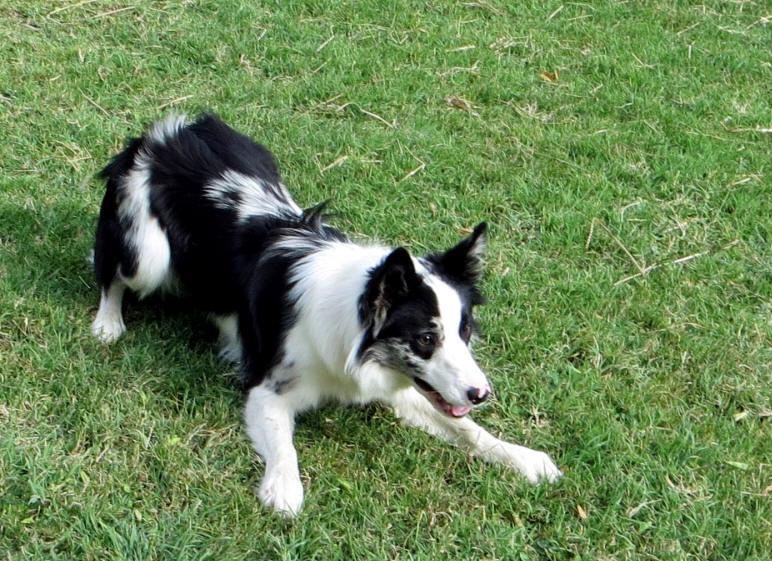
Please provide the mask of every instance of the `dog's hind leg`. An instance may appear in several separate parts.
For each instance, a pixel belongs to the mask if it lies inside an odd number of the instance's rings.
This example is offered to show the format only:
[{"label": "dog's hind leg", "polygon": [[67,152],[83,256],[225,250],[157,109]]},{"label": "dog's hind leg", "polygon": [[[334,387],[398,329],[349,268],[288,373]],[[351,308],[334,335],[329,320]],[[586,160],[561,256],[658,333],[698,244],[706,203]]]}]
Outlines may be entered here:
[{"label": "dog's hind leg", "polygon": [[107,288],[103,288],[97,313],[92,325],[92,333],[100,340],[105,343],[110,343],[118,339],[125,330],[125,326],[122,316],[122,300],[125,289],[125,285],[117,276]]},{"label": "dog's hind leg", "polygon": [[215,323],[219,330],[220,357],[229,362],[237,363],[241,360],[242,348],[241,340],[238,329],[238,319],[236,314],[228,315],[214,315],[210,316],[213,322]]},{"label": "dog's hind leg", "polygon": [[491,463],[501,463],[517,470],[531,483],[536,483],[543,479],[553,482],[563,475],[546,453],[503,441],[495,437],[467,417],[461,418],[452,418],[438,412],[414,387],[399,391],[391,402],[396,414],[408,425],[414,426],[463,448],[473,455]]},{"label": "dog's hind leg", "polygon": [[123,296],[126,287],[119,274],[121,262],[126,259],[124,246],[121,241],[122,235],[122,229],[116,213],[115,194],[114,189],[109,189],[103,200],[97,228],[93,258],[94,271],[97,283],[101,291],[101,295],[99,307],[91,328],[93,335],[106,344],[117,340],[125,330],[121,309]]},{"label": "dog's hind leg", "polygon": [[122,297],[126,288],[133,290],[142,298],[168,283],[171,278],[171,251],[168,237],[158,218],[151,208],[151,178],[148,165],[139,155],[132,165],[127,162],[128,155],[124,153],[102,173],[108,174],[107,188],[101,207],[94,251],[94,266],[97,282],[102,291],[99,309],[92,325],[92,333],[106,344],[117,339],[125,330],[121,312]]},{"label": "dog's hind leg", "polygon": [[258,497],[264,505],[287,517],[293,517],[299,513],[303,500],[303,489],[299,473],[297,454],[293,444],[294,418],[296,411],[290,398],[275,388],[270,387],[271,382],[267,379],[264,383],[251,389],[246,400],[245,415],[246,431],[252,442],[253,447],[262,458],[265,464],[265,472],[258,490]]}]

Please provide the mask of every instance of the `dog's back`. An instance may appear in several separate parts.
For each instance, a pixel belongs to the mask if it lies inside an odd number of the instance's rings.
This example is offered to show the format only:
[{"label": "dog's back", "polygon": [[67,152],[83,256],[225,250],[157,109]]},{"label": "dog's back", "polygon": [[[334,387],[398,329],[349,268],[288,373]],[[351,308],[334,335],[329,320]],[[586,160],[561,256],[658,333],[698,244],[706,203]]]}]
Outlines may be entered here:
[{"label": "dog's back", "polygon": [[270,232],[270,224],[302,220],[302,212],[283,185],[274,159],[268,150],[227,126],[215,115],[206,115],[186,126],[183,117],[172,116],[155,124],[140,138],[132,139],[101,173],[107,185],[97,228],[94,261],[96,279],[102,291],[100,310],[93,325],[94,333],[104,341],[115,340],[125,329],[120,314],[120,301],[126,287],[143,297],[163,287],[178,283],[200,308],[217,315],[232,313],[236,307],[236,275],[234,269],[241,230],[248,221],[265,221],[262,227],[252,227],[252,247],[261,245],[256,232]]}]

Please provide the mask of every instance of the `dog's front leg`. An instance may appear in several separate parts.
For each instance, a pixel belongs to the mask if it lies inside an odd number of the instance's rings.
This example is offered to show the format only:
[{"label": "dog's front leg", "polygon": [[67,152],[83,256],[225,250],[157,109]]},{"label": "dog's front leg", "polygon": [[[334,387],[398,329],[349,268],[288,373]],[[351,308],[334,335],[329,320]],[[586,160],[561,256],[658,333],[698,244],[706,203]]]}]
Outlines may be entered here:
[{"label": "dog's front leg", "polygon": [[265,472],[258,490],[259,499],[266,507],[271,507],[284,516],[293,517],[299,513],[303,500],[303,489],[299,474],[297,454],[293,444],[293,436],[295,411],[287,395],[279,395],[264,383],[251,389],[246,400],[245,414],[246,430],[252,442],[253,447],[262,458],[265,464]]},{"label": "dog's front leg", "polygon": [[406,424],[417,427],[463,448],[473,455],[491,463],[502,463],[517,470],[533,484],[544,478],[551,482],[557,480],[562,474],[555,464],[546,453],[503,441],[495,437],[467,417],[458,419],[449,417],[438,411],[414,388],[409,388],[399,392],[392,402],[395,412]]}]

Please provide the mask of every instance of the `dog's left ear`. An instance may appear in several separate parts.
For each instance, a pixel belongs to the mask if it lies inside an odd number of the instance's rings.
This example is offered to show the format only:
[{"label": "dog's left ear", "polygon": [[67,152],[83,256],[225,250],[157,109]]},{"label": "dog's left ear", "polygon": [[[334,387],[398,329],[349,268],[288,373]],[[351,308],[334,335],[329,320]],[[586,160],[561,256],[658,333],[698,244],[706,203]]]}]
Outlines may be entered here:
[{"label": "dog's left ear", "polygon": [[427,259],[439,268],[439,272],[455,283],[466,285],[475,285],[481,280],[484,253],[487,245],[487,223],[481,222],[468,237],[463,239],[455,246],[443,253],[429,255]]}]

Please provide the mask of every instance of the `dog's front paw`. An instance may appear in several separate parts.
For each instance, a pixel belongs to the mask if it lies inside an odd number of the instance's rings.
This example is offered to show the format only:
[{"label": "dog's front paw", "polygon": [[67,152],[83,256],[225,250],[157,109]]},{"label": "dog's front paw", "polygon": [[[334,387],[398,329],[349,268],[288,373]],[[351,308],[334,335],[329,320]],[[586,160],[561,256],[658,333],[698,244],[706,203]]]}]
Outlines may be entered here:
[{"label": "dog's front paw", "polygon": [[551,483],[557,481],[562,475],[562,473],[552,460],[549,455],[541,451],[529,450],[529,454],[525,457],[521,471],[528,481],[535,484],[543,480],[545,480]]},{"label": "dog's front paw", "polygon": [[514,468],[518,471],[531,483],[535,484],[543,480],[550,482],[556,482],[562,475],[562,473],[552,460],[549,455],[543,452],[516,445],[509,444],[507,447],[507,456],[506,463]]},{"label": "dog's front paw", "polygon": [[115,341],[125,332],[126,328],[120,313],[104,313],[100,311],[93,322],[91,328],[93,335],[103,343],[108,344]]},{"label": "dog's front paw", "polygon": [[280,472],[277,470],[272,473],[266,473],[258,489],[258,496],[261,502],[267,507],[272,508],[279,514],[288,518],[292,518],[298,514],[301,508],[303,500],[303,489],[302,484],[297,473]]}]

